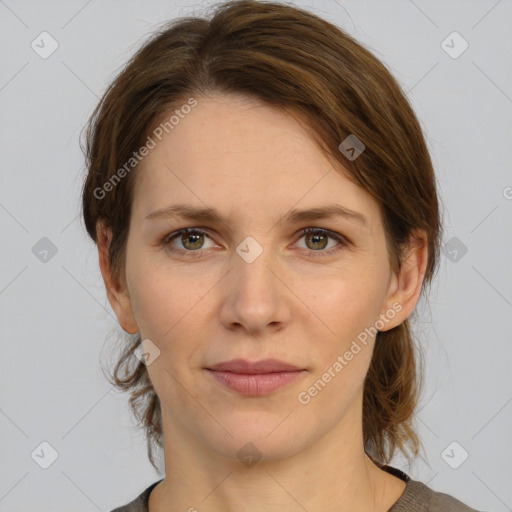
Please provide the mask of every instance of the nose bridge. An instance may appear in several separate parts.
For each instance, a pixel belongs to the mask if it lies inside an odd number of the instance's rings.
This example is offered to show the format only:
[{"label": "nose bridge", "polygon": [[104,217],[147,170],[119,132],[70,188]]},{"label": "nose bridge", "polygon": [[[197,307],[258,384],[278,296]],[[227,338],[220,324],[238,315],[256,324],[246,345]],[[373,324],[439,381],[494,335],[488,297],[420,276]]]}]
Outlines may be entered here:
[{"label": "nose bridge", "polygon": [[270,323],[283,322],[287,318],[279,280],[270,269],[275,266],[271,248],[270,237],[261,238],[262,243],[258,242],[255,237],[247,236],[236,248],[236,252],[233,256],[233,270],[229,274],[229,290],[222,312],[222,320],[232,325],[234,323],[241,324],[248,330],[260,330]]},{"label": "nose bridge", "polygon": [[234,266],[235,264],[233,279],[235,280],[237,291],[245,294],[251,292],[253,296],[262,292],[271,293],[269,286],[271,286],[270,280],[273,275],[268,268],[273,258],[271,252],[270,237],[266,237],[264,241],[262,236],[259,243],[253,236],[247,236],[236,248],[236,255],[234,255]]}]

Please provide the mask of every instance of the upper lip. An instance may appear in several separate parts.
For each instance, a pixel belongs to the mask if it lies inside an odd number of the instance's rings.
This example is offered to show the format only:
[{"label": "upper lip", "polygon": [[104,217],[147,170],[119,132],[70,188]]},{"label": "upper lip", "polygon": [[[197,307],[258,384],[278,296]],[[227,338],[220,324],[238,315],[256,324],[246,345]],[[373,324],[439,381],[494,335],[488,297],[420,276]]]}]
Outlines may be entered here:
[{"label": "upper lip", "polygon": [[247,361],[242,359],[233,359],[233,360],[222,362],[208,368],[209,370],[218,371],[223,371],[242,374],[260,374],[280,372],[294,372],[303,370],[303,368],[275,359],[266,359],[254,362]]}]

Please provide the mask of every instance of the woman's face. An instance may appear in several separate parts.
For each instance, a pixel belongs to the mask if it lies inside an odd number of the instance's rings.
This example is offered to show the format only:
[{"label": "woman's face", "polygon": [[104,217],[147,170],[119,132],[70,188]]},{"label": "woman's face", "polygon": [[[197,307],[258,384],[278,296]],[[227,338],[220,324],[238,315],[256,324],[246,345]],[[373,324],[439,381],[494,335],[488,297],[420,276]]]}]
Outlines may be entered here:
[{"label": "woman's face", "polygon": [[[400,324],[411,310],[399,303],[398,281],[390,270],[384,229],[377,202],[335,168],[295,119],[280,110],[240,96],[215,95],[209,98],[197,97],[198,105],[161,139],[138,166],[126,253],[126,294],[120,294],[114,308],[125,330],[138,330],[155,360],[149,360],[148,371],[161,403],[165,436],[234,459],[250,454],[275,459],[301,451],[331,433],[337,435],[360,430],[363,385],[372,354],[375,329],[386,330]],[[253,362],[271,358],[296,366],[301,372],[271,377],[234,375],[209,370],[215,365],[237,359]],[[179,217],[185,209],[207,212],[196,218]],[[313,209],[338,208],[347,214],[320,214]],[[184,227],[197,230],[178,234]]]}]

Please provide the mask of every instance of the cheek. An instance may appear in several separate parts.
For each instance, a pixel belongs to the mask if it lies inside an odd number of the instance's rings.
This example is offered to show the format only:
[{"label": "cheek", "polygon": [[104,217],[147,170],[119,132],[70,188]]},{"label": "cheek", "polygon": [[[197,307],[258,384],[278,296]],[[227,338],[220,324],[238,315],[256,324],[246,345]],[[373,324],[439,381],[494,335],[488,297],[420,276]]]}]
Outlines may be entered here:
[{"label": "cheek", "polygon": [[[321,407],[330,403],[348,404],[362,390],[373,352],[375,329],[375,323],[379,318],[386,287],[385,273],[375,265],[367,265],[363,272],[353,267],[351,272],[340,271],[337,278],[326,280],[308,300],[320,321],[315,323],[325,334],[315,337],[321,341],[307,347],[316,362],[310,385],[312,396],[318,396],[319,400],[315,399],[316,407]],[[308,338],[314,339],[311,327],[305,327],[309,333]],[[341,411],[336,409],[332,414],[337,414]],[[310,395],[306,391],[306,398]]]},{"label": "cheek", "polygon": [[208,300],[208,293],[214,286],[216,281],[215,277],[197,273],[186,272],[176,266],[170,267],[164,263],[159,263],[160,258],[152,257],[151,253],[132,253],[127,262],[127,274],[129,278],[129,287],[133,312],[143,339],[150,338],[163,352],[173,356],[170,360],[177,360],[174,356],[179,353],[181,359],[193,350],[193,341],[200,338],[201,322],[197,320],[207,314]]},{"label": "cheek", "polygon": [[348,272],[340,271],[337,276],[333,274],[316,288],[314,293],[309,292],[307,303],[326,327],[331,328],[327,331],[339,339],[346,341],[374,323],[378,319],[385,295],[386,284],[383,278],[384,272],[378,271],[376,267],[369,266],[362,271],[353,267]]},{"label": "cheek", "polygon": [[[352,274],[351,278],[331,280],[322,292],[310,297],[317,317],[321,320],[323,336],[314,337],[312,328],[307,326],[309,339],[318,341],[307,346],[314,362],[311,378],[301,390],[302,395],[298,396],[300,404],[311,404],[313,409],[319,409],[326,423],[336,423],[362,391],[373,352],[375,331],[373,329],[380,313],[382,286],[371,272],[364,276]],[[309,406],[304,411],[310,411]]]}]

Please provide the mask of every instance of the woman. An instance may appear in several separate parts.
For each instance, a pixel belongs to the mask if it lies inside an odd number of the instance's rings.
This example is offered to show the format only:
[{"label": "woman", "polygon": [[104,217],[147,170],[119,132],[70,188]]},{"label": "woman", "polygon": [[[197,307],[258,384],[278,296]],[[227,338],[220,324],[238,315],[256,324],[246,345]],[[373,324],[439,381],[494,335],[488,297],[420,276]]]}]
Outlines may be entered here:
[{"label": "woman", "polygon": [[395,80],[378,60],[338,28],[305,11],[285,5],[244,0],[218,5],[211,20],[192,18],[176,20],[145,43],[111,85],[89,121],[86,152],[88,171],[83,191],[83,214],[88,233],[98,246],[100,266],[110,302],[124,331],[133,335],[115,369],[113,383],[131,393],[131,405],[147,434],[149,457],[155,467],[153,446],[164,447],[165,476],[117,512],[140,511],[319,510],[359,512],[473,510],[454,498],[435,491],[388,464],[397,449],[409,457],[419,454],[420,443],[411,423],[421,387],[408,319],[437,269],[441,228],[434,172],[419,123]]}]

